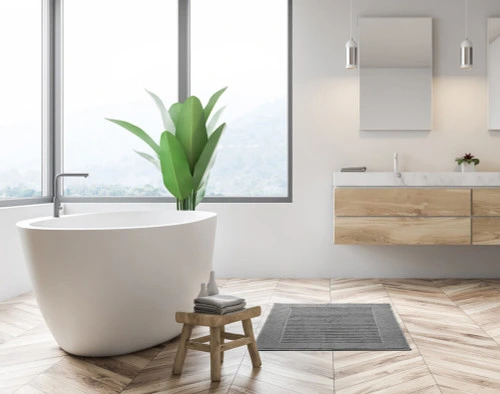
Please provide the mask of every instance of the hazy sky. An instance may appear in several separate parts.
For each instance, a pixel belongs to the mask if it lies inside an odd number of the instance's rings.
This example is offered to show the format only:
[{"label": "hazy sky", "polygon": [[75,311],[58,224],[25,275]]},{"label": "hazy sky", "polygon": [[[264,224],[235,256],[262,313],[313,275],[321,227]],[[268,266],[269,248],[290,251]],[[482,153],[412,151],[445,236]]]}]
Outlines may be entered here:
[{"label": "hazy sky", "polygon": [[[126,120],[137,124],[158,138],[162,130],[159,114],[144,88],[158,93],[168,106],[177,100],[177,0],[65,0],[64,5],[64,90],[65,171],[89,171],[93,168],[101,168],[87,182],[109,182],[109,175],[118,173],[121,167],[138,166],[150,174],[150,179],[126,179],[132,184],[153,180],[161,184],[158,175],[150,165],[130,152],[134,149],[147,150],[139,140],[103,119],[109,117]],[[192,92],[206,102],[210,94],[225,86],[230,86],[219,105],[228,105],[223,120],[229,123],[227,133],[231,132],[231,121],[251,112],[261,105],[285,97],[287,84],[287,0],[191,0],[192,21]],[[0,173],[13,163],[19,166],[36,168],[39,162],[40,108],[41,0],[2,1],[0,5],[0,48],[4,54],[0,74],[0,127],[5,134],[11,126],[16,127],[17,136],[0,145]],[[107,166],[109,171],[101,170]]]},{"label": "hazy sky", "polygon": [[[40,168],[41,156],[41,71],[42,64],[41,31],[41,0],[24,0],[8,1],[0,0],[0,51],[2,55],[0,65],[0,131],[3,139],[0,145],[0,185],[5,183],[5,171],[15,169],[23,173]],[[36,170],[37,175],[30,177],[36,185],[40,185],[42,179]]]}]

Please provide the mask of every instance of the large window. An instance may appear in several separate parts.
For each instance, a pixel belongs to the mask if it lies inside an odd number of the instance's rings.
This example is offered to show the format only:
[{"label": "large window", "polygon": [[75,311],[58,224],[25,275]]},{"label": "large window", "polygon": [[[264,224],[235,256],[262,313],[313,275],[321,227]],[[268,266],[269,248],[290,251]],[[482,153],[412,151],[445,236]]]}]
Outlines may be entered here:
[{"label": "large window", "polygon": [[64,14],[63,76],[64,92],[64,171],[90,172],[90,178],[84,179],[65,180],[65,196],[161,196],[166,194],[160,175],[154,166],[137,155],[134,150],[151,152],[137,138],[115,125],[108,122],[104,118],[121,119],[133,123],[147,131],[158,141],[162,130],[161,118],[145,88],[162,97],[166,103],[177,101],[178,93],[177,65],[178,61],[178,27],[177,0],[72,0],[64,2],[63,10]]},{"label": "large window", "polygon": [[229,86],[222,99],[227,106],[223,116],[228,125],[220,147],[207,191],[207,196],[256,197],[286,197],[288,193],[288,124],[287,120],[288,86],[288,42],[287,23],[288,13],[287,0],[191,0],[191,91],[206,101],[211,93],[225,86]]},{"label": "large window", "polygon": [[0,200],[42,196],[42,35],[42,0],[15,0],[13,1],[0,1],[0,51],[2,55],[0,65],[0,135],[2,139],[0,146]]},{"label": "large window", "polygon": [[200,97],[204,105],[215,91],[228,86],[216,109],[226,107],[221,119],[228,126],[219,146],[216,163],[212,170],[206,197],[215,201],[291,201],[290,161],[291,137],[289,121],[290,101],[290,0],[0,0],[0,48],[2,55],[0,66],[0,181],[0,206],[49,201],[54,192],[53,178],[59,172],[89,172],[90,178],[64,178],[63,198],[72,201],[163,201],[170,197],[164,186],[159,169],[139,156],[140,152],[152,153],[142,141],[106,118],[125,120],[144,129],[157,141],[164,130],[160,113],[146,89],[160,96],[167,107],[191,94]]}]

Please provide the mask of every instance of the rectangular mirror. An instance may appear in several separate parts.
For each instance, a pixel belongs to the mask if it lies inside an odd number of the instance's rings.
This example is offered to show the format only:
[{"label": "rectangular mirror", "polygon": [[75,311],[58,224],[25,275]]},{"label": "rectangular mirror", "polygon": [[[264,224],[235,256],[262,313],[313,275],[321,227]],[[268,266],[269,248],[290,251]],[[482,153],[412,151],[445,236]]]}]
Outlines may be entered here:
[{"label": "rectangular mirror", "polygon": [[359,41],[360,109],[360,130],[431,130],[432,126],[432,18],[392,18],[360,18],[359,25]]},{"label": "rectangular mirror", "polygon": [[500,18],[489,18],[488,21],[488,100],[489,104],[488,117],[488,128],[491,130],[500,130]]}]

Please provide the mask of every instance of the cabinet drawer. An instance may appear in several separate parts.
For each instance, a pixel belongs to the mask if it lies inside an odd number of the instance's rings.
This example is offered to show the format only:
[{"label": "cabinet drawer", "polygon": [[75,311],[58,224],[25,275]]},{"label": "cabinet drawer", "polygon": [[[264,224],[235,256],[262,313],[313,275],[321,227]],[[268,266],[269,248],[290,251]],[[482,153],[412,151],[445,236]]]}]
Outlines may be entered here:
[{"label": "cabinet drawer", "polygon": [[471,215],[471,189],[401,188],[336,188],[335,193],[335,216],[372,216],[376,217],[393,216],[449,216],[454,217]]},{"label": "cabinet drawer", "polygon": [[472,218],[472,241],[474,245],[500,245],[500,217],[483,217],[479,218]]},{"label": "cabinet drawer", "polygon": [[471,245],[471,218],[431,218],[361,217],[336,217],[335,222],[335,243],[346,245]]},{"label": "cabinet drawer", "polygon": [[473,189],[472,197],[473,203],[473,216],[500,216],[500,188],[479,188],[477,189]]}]

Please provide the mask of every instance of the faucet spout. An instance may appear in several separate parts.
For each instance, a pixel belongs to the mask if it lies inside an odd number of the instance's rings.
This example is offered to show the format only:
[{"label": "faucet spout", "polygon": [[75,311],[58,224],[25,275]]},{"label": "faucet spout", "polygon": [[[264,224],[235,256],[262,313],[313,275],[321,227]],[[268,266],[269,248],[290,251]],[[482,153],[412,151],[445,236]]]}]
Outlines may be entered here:
[{"label": "faucet spout", "polygon": [[59,179],[63,177],[82,177],[86,178],[90,175],[87,173],[61,173],[56,175],[54,179],[53,192],[53,217],[57,218],[60,217],[60,212],[61,204],[60,200],[59,183],[60,185]]},{"label": "faucet spout", "polygon": [[393,168],[394,172],[399,179],[401,177],[401,173],[399,171],[399,167],[398,154],[396,151],[393,155]]}]

